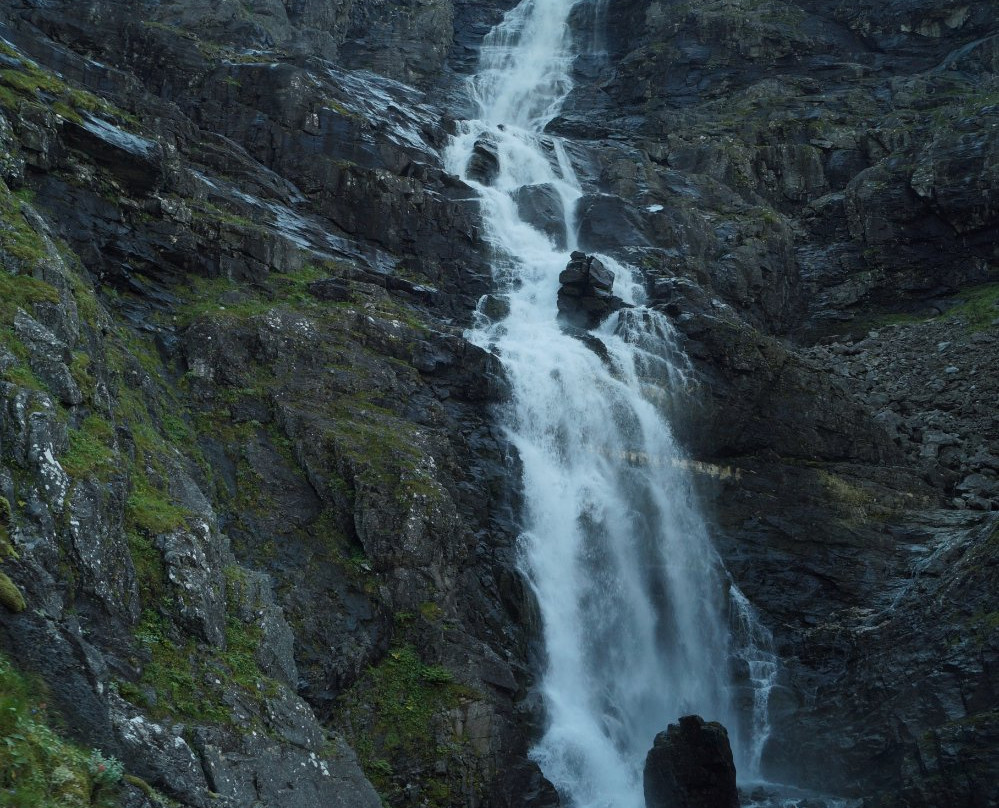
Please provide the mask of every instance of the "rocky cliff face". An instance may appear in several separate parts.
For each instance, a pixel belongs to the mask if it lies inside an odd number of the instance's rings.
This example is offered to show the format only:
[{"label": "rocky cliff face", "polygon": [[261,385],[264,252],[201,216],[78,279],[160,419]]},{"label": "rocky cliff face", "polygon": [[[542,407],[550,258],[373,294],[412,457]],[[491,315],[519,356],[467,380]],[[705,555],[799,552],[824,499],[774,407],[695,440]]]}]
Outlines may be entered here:
[{"label": "rocky cliff face", "polygon": [[[0,635],[4,656],[43,679],[72,739],[125,762],[127,780],[104,788],[99,768],[77,767],[96,797],[136,807],[167,797],[183,805],[345,806],[554,805],[556,796],[524,756],[534,715],[530,690],[533,608],[514,566],[518,464],[488,415],[505,393],[497,360],[462,340],[461,329],[491,283],[472,193],[440,168],[457,79],[472,66],[481,36],[510,3],[377,0],[129,3],[8,0],[0,5]],[[677,419],[692,455],[742,472],[705,486],[728,569],[773,629],[784,664],[763,771],[773,778],[867,798],[872,805],[994,805],[996,714],[999,425],[994,414],[997,346],[996,3],[649,2],[580,3],[577,87],[554,129],[575,139],[570,151],[587,191],[579,207],[580,249],[619,256],[645,271],[650,302],[672,316],[698,372]],[[56,765],[34,764],[39,793],[55,793]]]},{"label": "rocky cliff face", "polygon": [[869,797],[876,804],[991,804],[995,771],[985,752],[996,744],[995,534],[997,430],[991,406],[997,331],[996,214],[993,197],[996,142],[995,4],[927,3],[876,4],[622,2],[608,12],[607,58],[581,64],[575,97],[555,127],[582,139],[580,150],[594,167],[593,204],[581,209],[582,246],[613,243],[620,255],[646,268],[651,299],[673,317],[702,376],[701,410],[686,406],[688,444],[697,456],[742,469],[713,490],[720,545],[732,575],[774,627],[785,668],[773,702],[775,729],[764,757],[764,772],[772,777]]},{"label": "rocky cliff face", "polygon": [[[370,73],[346,73],[339,65],[378,67],[379,54],[393,52],[393,74],[414,82],[436,73],[451,39],[451,4],[148,4],[4,4],[1,87],[3,156],[2,502],[5,506],[3,653],[44,679],[74,739],[121,759],[130,777],[117,798],[130,805],[154,804],[158,792],[184,805],[378,805],[381,797],[430,805],[502,804],[534,780],[513,703],[524,684],[529,606],[513,568],[511,458],[485,415],[502,388],[494,359],[464,342],[459,331],[486,284],[474,208],[440,169],[441,119],[416,90]],[[414,50],[411,63],[391,48],[392,35]],[[28,776],[16,764],[5,787]]]}]

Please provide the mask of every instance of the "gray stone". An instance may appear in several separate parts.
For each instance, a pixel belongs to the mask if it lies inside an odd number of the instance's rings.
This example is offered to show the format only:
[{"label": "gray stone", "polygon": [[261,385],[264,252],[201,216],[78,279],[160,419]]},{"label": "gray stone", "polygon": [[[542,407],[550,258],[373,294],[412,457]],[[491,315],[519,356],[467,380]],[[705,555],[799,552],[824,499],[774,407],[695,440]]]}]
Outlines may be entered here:
[{"label": "gray stone", "polygon": [[214,803],[209,797],[209,789],[201,761],[183,737],[137,713],[131,706],[116,696],[110,695],[112,721],[117,738],[127,755],[129,770],[166,794],[196,808],[207,808]]},{"label": "gray stone", "polygon": [[15,332],[28,350],[32,369],[49,387],[56,396],[66,405],[75,405],[82,402],[83,396],[68,367],[72,359],[69,347],[43,325],[32,318],[22,310],[18,310],[14,319]]},{"label": "gray stone", "polygon": [[81,586],[101,600],[109,614],[117,614],[127,625],[138,622],[140,608],[139,595],[135,569],[123,526],[125,493],[122,479],[109,484],[102,484],[93,479],[77,480],[69,497],[69,531]]},{"label": "gray stone", "polygon": [[224,540],[208,522],[193,517],[187,525],[155,537],[155,544],[162,553],[168,578],[173,588],[181,620],[192,632],[207,642],[219,647],[225,647],[226,601],[226,584],[223,572],[227,548]]},{"label": "gray stone", "polygon": [[610,293],[615,275],[595,257],[573,251],[566,269],[559,274],[560,288],[557,297],[558,316],[561,322],[572,327],[587,329],[595,327],[610,314],[624,307],[623,301]]},{"label": "gray stone", "polygon": [[254,733],[237,738],[207,734],[200,737],[198,743],[212,790],[232,800],[235,806],[258,805],[262,808],[380,808],[381,800],[362,773],[352,752],[339,738],[334,738],[328,748],[310,749],[278,744],[264,736]]},{"label": "gray stone", "polygon": [[958,491],[964,493],[969,493],[986,497],[994,497],[999,495],[999,481],[994,477],[987,476],[980,473],[974,473],[965,477],[957,486]]},{"label": "gray stone", "polygon": [[256,659],[264,673],[294,689],[298,687],[299,677],[294,655],[294,636],[286,621],[284,613],[274,600],[271,579],[264,573],[242,569],[232,586],[237,590],[231,593],[235,603],[235,616],[243,622],[257,626],[261,632],[261,640],[257,648]]}]

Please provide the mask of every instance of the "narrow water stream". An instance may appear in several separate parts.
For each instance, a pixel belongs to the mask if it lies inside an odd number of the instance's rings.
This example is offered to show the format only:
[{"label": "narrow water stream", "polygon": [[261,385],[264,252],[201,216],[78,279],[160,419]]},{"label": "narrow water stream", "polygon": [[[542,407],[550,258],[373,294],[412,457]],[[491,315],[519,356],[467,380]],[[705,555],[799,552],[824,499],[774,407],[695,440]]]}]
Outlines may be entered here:
[{"label": "narrow water stream", "polygon": [[[546,658],[541,681],[548,728],[531,753],[573,808],[644,808],[641,769],[655,734],[681,715],[693,712],[729,726],[740,771],[753,777],[758,764],[766,709],[742,729],[733,703],[732,670],[740,656],[761,683],[769,673],[757,652],[732,647],[732,594],[708,536],[666,416],[665,400],[682,385],[686,370],[667,319],[641,305],[643,296],[628,267],[603,259],[616,273],[615,293],[637,306],[611,316],[595,333],[608,349],[604,359],[556,323],[558,276],[575,246],[573,209],[581,191],[562,142],[542,133],[570,91],[573,45],[566,20],[576,0],[524,0],[486,37],[477,74],[468,83],[477,118],[462,122],[445,158],[448,170],[461,176],[479,191],[497,291],[505,303],[482,315],[470,339],[500,355],[513,386],[512,401],[499,418],[523,460],[525,505],[521,564],[541,607]],[[544,186],[566,213],[542,231],[523,220],[517,202],[533,186]],[[491,173],[468,169],[476,151],[499,158]],[[751,609],[733,627],[752,636]],[[549,234],[565,229],[564,243]]]}]

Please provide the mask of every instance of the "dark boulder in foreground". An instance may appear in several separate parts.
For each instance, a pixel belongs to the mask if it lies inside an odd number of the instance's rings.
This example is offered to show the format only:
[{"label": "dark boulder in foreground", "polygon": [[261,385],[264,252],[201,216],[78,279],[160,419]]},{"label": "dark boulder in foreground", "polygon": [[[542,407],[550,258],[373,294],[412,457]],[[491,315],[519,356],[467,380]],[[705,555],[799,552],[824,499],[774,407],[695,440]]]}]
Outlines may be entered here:
[{"label": "dark boulder in foreground", "polygon": [[706,722],[698,715],[680,717],[678,724],[670,724],[666,732],[658,733],[646,760],[644,772],[644,787],[646,808],[739,808],[735,768],[727,731],[719,722]]},{"label": "dark boulder in foreground", "polygon": [[595,327],[610,314],[626,306],[621,299],[611,293],[615,274],[595,257],[576,251],[571,254],[570,261],[559,277],[560,286],[557,302],[559,313],[559,320],[565,324],[587,329]]}]

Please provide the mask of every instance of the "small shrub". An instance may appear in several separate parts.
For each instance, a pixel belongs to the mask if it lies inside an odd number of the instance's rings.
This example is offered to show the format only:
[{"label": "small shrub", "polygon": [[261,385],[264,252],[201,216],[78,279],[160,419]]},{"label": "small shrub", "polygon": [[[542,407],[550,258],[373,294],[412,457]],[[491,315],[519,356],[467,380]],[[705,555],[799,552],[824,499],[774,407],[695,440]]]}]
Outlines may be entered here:
[{"label": "small shrub", "polygon": [[114,757],[105,757],[99,750],[93,750],[87,762],[87,768],[95,785],[101,787],[108,787],[118,784],[122,779],[124,772],[124,765]]}]

